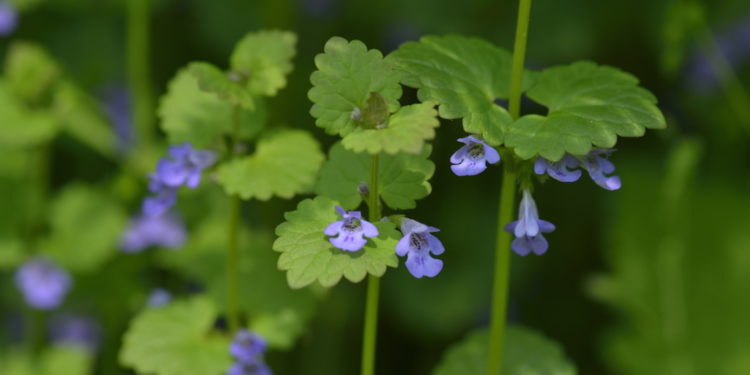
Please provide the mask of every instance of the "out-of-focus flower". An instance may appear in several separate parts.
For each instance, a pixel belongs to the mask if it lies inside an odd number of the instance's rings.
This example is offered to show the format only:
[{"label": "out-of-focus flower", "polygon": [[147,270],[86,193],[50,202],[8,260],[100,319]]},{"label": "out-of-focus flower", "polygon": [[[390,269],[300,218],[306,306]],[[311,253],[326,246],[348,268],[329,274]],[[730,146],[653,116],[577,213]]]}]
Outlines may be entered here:
[{"label": "out-of-focus flower", "polygon": [[519,209],[519,219],[507,224],[504,229],[508,232],[514,234],[516,238],[513,241],[511,247],[518,255],[525,256],[532,252],[538,255],[544,254],[548,248],[548,243],[542,234],[554,231],[555,227],[552,223],[539,219],[536,203],[528,190],[524,190]]},{"label": "out-of-focus flower", "polygon": [[451,156],[450,160],[452,164],[451,169],[457,176],[477,175],[486,169],[486,163],[494,164],[500,162],[500,156],[498,152],[483,141],[472,135],[464,138],[459,138],[458,141],[465,144]]},{"label": "out-of-focus flower", "polygon": [[255,333],[245,329],[241,329],[236,333],[233,340],[230,345],[229,352],[236,361],[227,372],[227,375],[271,375],[271,371],[263,361],[262,357],[266,350],[267,346],[265,339]]},{"label": "out-of-focus flower", "polygon": [[132,220],[129,226],[123,234],[120,241],[120,246],[122,251],[130,253],[139,252],[151,246],[155,246],[167,248],[180,248],[184,243],[187,236],[185,228],[181,221],[176,216],[169,214],[164,214],[156,216],[142,215]]},{"label": "out-of-focus flower", "polygon": [[129,93],[124,87],[117,86],[104,89],[102,96],[102,106],[104,111],[112,126],[116,136],[116,146],[120,153],[125,153],[133,146],[133,128],[131,116],[131,106]]},{"label": "out-of-focus flower", "polygon": [[5,1],[0,1],[0,36],[7,36],[11,34],[16,30],[18,23],[18,13],[16,9],[9,2]]},{"label": "out-of-focus flower", "polygon": [[148,298],[147,305],[150,308],[158,308],[167,305],[172,299],[172,294],[168,291],[162,288],[155,288],[150,294]]},{"label": "out-of-focus flower", "polygon": [[82,348],[90,352],[94,352],[98,348],[101,337],[101,330],[98,324],[92,319],[80,316],[70,315],[63,315],[52,319],[50,329],[50,333],[51,341],[58,344],[63,344],[77,346]]},{"label": "out-of-focus flower", "polygon": [[67,272],[57,266],[46,258],[36,257],[23,264],[15,273],[15,283],[23,295],[27,304],[34,308],[41,310],[51,310],[57,308],[63,301],[72,284],[71,278]]},{"label": "out-of-focus flower", "polygon": [[371,223],[362,219],[360,211],[351,211],[347,212],[343,208],[336,206],[337,212],[344,218],[331,224],[325,229],[324,233],[329,236],[339,235],[337,237],[329,239],[330,243],[341,250],[350,251],[357,251],[363,247],[368,240],[363,237],[375,237],[379,235],[377,228]]},{"label": "out-of-focus flower", "polygon": [[431,234],[440,230],[436,228],[431,227],[411,219],[404,218],[401,223],[401,231],[403,236],[396,245],[396,254],[402,257],[407,256],[406,266],[409,271],[414,277],[419,278],[424,276],[433,277],[440,273],[443,267],[442,260],[433,258],[429,255],[441,255],[444,251],[444,246],[438,238]]},{"label": "out-of-focus flower", "polygon": [[181,145],[171,146],[168,151],[171,158],[162,158],[158,163],[156,169],[156,177],[162,184],[172,187],[178,187],[184,185],[194,189],[199,185],[201,178],[202,171],[213,164],[216,160],[216,156],[214,152],[207,150],[198,150],[193,148],[189,143],[186,142]]}]

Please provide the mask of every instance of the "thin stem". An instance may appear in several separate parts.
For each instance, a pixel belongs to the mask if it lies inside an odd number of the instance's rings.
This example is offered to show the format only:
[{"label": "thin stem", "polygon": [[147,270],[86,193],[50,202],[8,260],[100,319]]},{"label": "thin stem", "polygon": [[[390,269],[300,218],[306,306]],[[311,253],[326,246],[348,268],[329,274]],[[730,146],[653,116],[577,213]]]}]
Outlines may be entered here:
[{"label": "thin stem", "polygon": [[[238,303],[239,299],[238,293],[239,283],[238,279],[239,267],[238,234],[240,215],[240,200],[238,196],[234,195],[230,197],[229,210],[228,236],[227,247],[228,251],[227,258],[227,310],[229,330],[232,334],[240,328]],[[233,157],[236,151],[236,145],[239,139],[239,133],[240,109],[236,106],[233,113],[233,133],[229,153]]]},{"label": "thin stem", "polygon": [[[363,334],[361,375],[373,375],[375,367],[375,359],[377,327],[379,288],[379,278],[374,275],[368,276],[364,327]],[[371,176],[369,190],[369,220],[374,223],[379,220],[381,215],[380,208],[378,182],[378,176],[379,164],[378,155],[373,155],[371,159]]]},{"label": "thin stem", "polygon": [[152,94],[150,85],[149,42],[150,25],[149,20],[149,0],[129,0],[127,11],[127,62],[129,81],[129,88],[137,142],[138,146],[149,145],[154,141],[154,123]]},{"label": "thin stem", "polygon": [[500,200],[498,212],[498,236],[496,244],[493,289],[492,310],[487,374],[495,375],[500,374],[501,369],[506,318],[509,283],[511,234],[503,230],[502,226],[511,221],[515,204],[516,182],[516,174],[506,166],[503,173],[503,179],[500,194]]},{"label": "thin stem", "polygon": [[[498,234],[496,246],[490,336],[487,369],[487,375],[497,375],[501,373],[504,338],[505,334],[510,267],[510,249],[511,235],[503,230],[503,226],[511,221],[515,202],[517,177],[511,160],[505,159],[498,212]],[[509,104],[509,113],[514,120],[520,116],[521,95],[525,55],[531,4],[531,0],[520,0],[511,72]]]}]

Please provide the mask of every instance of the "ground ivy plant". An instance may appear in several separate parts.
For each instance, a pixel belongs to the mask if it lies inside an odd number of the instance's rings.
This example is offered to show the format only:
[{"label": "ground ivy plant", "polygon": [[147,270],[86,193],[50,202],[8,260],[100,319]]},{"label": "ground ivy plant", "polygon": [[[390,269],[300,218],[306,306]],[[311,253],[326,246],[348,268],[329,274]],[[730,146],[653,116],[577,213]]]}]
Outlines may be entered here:
[{"label": "ground ivy plant", "polygon": [[[312,190],[324,156],[317,141],[306,131],[277,126],[267,128],[266,101],[286,85],[296,48],[296,34],[275,30],[249,33],[235,46],[226,69],[204,62],[192,62],[176,73],[158,107],[161,125],[171,145],[149,175],[149,194],[143,201],[141,212],[123,237],[124,251],[139,252],[151,245],[167,246],[171,241],[181,243],[184,233],[172,229],[180,199],[199,199],[183,190],[201,189],[208,202],[208,211],[203,213],[204,219],[181,251],[160,253],[156,261],[202,282],[206,293],[165,304],[150,304],[134,319],[125,335],[120,356],[120,363],[139,372],[163,375],[208,374],[246,374],[251,368],[259,374],[268,371],[262,359],[267,347],[284,349],[291,347],[312,313],[314,297],[308,290],[292,291],[276,275],[270,236],[242,225],[243,202],[251,199],[268,200],[273,197],[288,198]],[[226,320],[226,329],[218,329],[215,323],[220,316]],[[153,236],[153,226],[161,228],[160,236]]]}]

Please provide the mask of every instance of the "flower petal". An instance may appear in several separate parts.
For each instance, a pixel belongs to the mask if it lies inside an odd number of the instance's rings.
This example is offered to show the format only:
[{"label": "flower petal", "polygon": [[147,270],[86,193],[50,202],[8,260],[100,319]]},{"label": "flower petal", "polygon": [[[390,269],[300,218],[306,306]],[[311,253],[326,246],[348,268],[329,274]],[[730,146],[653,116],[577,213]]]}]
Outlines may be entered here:
[{"label": "flower petal", "polygon": [[428,233],[427,237],[430,246],[430,250],[434,255],[438,255],[442,254],[445,250],[445,249],[442,243],[436,236],[429,234]]},{"label": "flower petal", "polygon": [[542,255],[547,252],[548,247],[548,243],[546,239],[541,235],[529,238],[527,242],[528,246],[531,250],[533,252],[537,255]]},{"label": "flower petal", "polygon": [[411,233],[407,233],[399,240],[395,248],[395,251],[398,256],[404,256],[408,253],[409,253],[411,249],[410,244],[410,239]]},{"label": "flower petal", "polygon": [[493,164],[498,163],[500,160],[500,156],[497,150],[494,148],[486,144],[483,144],[484,147],[485,159],[488,163]]},{"label": "flower petal", "polygon": [[356,233],[342,233],[337,237],[329,239],[330,243],[334,245],[335,247],[345,251],[358,251],[366,244],[367,240],[362,237],[362,232]]},{"label": "flower petal", "polygon": [[333,236],[339,233],[344,222],[343,220],[339,220],[330,224],[324,231],[324,235],[325,234],[329,236]]},{"label": "flower petal", "polygon": [[379,233],[378,229],[371,223],[367,221],[363,220],[361,220],[362,230],[363,235],[366,237],[376,237],[380,234]]},{"label": "flower petal", "polygon": [[415,220],[407,218],[403,218],[401,224],[401,232],[405,235],[413,232],[420,233],[428,230],[427,226]]},{"label": "flower petal", "polygon": [[407,268],[412,275],[417,278],[420,278],[424,276],[433,277],[441,272],[443,265],[442,260],[432,258],[426,253],[419,254],[414,252],[410,252],[406,262],[405,263]]},{"label": "flower petal", "polygon": [[543,220],[539,219],[538,222],[539,227],[540,231],[544,233],[548,233],[554,231],[556,228],[554,224],[550,222]]},{"label": "flower petal", "polygon": [[464,160],[467,153],[470,148],[468,145],[465,145],[460,148],[455,152],[454,152],[450,158],[450,162],[454,164],[458,164],[462,162]]},{"label": "flower petal", "polygon": [[524,256],[528,255],[531,251],[527,238],[525,236],[517,238],[512,241],[511,246],[512,250],[516,252],[519,256]]},{"label": "flower petal", "polygon": [[474,161],[466,157],[461,164],[455,164],[451,166],[451,170],[458,176],[467,176],[476,175],[482,172],[486,169],[486,164],[484,160]]}]

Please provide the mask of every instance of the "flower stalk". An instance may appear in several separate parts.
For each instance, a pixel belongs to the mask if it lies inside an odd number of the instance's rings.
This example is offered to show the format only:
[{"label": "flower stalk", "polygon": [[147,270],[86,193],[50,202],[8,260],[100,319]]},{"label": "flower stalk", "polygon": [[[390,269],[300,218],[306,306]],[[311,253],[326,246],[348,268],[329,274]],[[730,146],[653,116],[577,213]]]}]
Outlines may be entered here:
[{"label": "flower stalk", "polygon": [[[378,276],[368,275],[367,286],[362,349],[361,375],[374,375],[377,328],[379,289],[379,280]],[[381,215],[380,210],[378,179],[379,165],[379,159],[378,155],[372,155],[371,160],[371,175],[369,189],[369,220],[374,223],[380,220]]]}]

